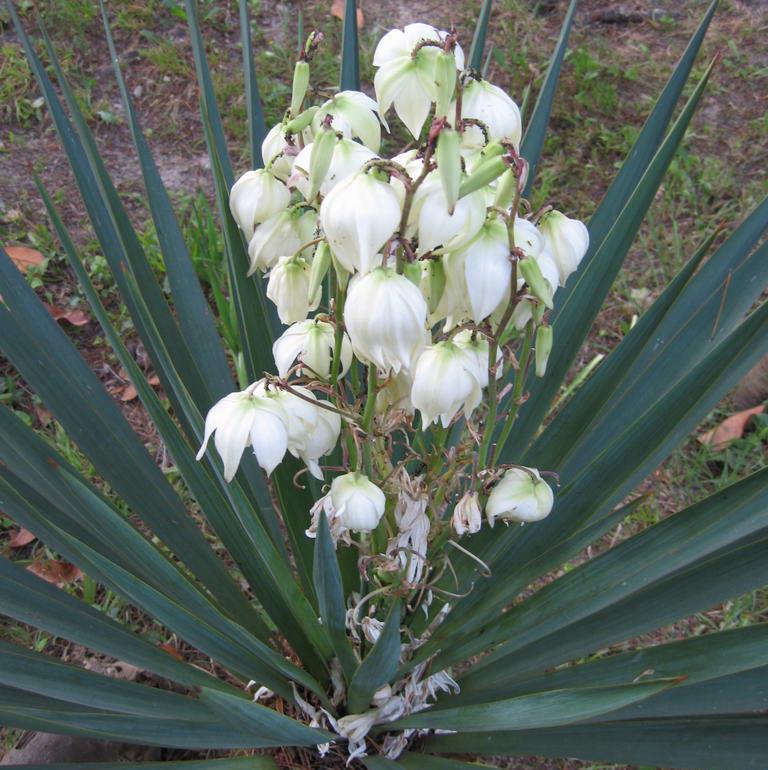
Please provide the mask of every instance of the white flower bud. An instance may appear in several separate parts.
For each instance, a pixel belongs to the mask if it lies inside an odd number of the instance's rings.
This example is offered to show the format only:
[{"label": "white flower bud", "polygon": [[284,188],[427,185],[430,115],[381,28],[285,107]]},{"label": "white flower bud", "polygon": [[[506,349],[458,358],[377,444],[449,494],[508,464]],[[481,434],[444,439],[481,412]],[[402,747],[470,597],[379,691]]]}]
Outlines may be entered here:
[{"label": "white flower bud", "polygon": [[[527,258],[536,262],[541,273],[544,279],[544,283],[548,286],[553,297],[558,287],[559,275],[553,256],[545,249],[536,256]],[[519,330],[523,329],[527,323],[533,316],[533,302],[527,298],[523,298],[516,306],[511,319],[512,324]],[[519,275],[518,281],[521,285],[524,280],[522,275]],[[522,288],[519,284],[518,288]]]},{"label": "white flower bud", "polygon": [[[294,362],[299,361],[308,368],[297,368],[297,375],[305,374],[325,379],[329,378],[335,343],[335,329],[330,323],[313,319],[308,319],[291,325],[274,343],[272,350],[280,377],[285,378]],[[341,377],[348,369],[352,359],[352,348],[348,337],[345,333],[342,338],[339,373]]]},{"label": "white flower bud", "polygon": [[397,194],[389,184],[375,178],[370,174],[359,172],[335,186],[323,201],[320,210],[321,225],[335,257],[348,272],[359,271],[365,274],[379,264],[382,256],[378,252],[395,231],[400,221],[401,209]]},{"label": "white flower bud", "polygon": [[294,255],[302,245],[311,241],[315,227],[315,213],[309,210],[302,214],[289,210],[284,210],[275,214],[256,228],[248,246],[250,264],[248,275],[252,275],[257,269],[266,270],[275,265],[280,257]]},{"label": "white flower bud", "polygon": [[535,342],[535,351],[536,377],[544,377],[548,361],[551,352],[553,341],[553,332],[551,326],[540,326],[537,330]]},{"label": "white flower bud", "polygon": [[290,192],[284,184],[267,171],[261,169],[246,172],[235,183],[230,192],[229,202],[231,214],[249,242],[252,238],[255,226],[263,222],[288,206],[290,199]]},{"label": "white flower bud", "polygon": [[316,133],[328,114],[332,115],[331,128],[349,138],[358,138],[364,145],[375,153],[379,151],[381,140],[381,123],[379,115],[377,102],[364,93],[356,91],[342,91],[323,104],[315,115],[313,124]]},{"label": "white flower bud", "polygon": [[[465,329],[453,336],[452,340],[455,345],[474,357],[481,388],[487,387],[488,383],[489,349],[488,339],[482,334],[477,334],[473,337],[471,329]],[[496,373],[496,380],[500,379],[504,373],[501,365],[503,360],[503,354],[501,349],[497,346],[496,359],[497,368]]]},{"label": "white flower bud", "polygon": [[[400,30],[391,30],[380,41],[374,54],[373,65],[379,68],[373,81],[382,117],[393,103],[398,116],[416,139],[419,135],[431,108],[431,103],[438,98],[438,86],[436,82],[436,62],[442,47],[422,46],[414,56],[413,50],[424,40],[442,43],[448,33],[425,24],[411,24]],[[464,69],[464,56],[460,47],[456,46],[454,53],[457,69]]]},{"label": "white flower bud", "polygon": [[440,420],[443,426],[447,427],[462,407],[467,418],[481,400],[480,376],[475,358],[451,342],[441,342],[426,348],[417,360],[414,372],[411,399],[415,407],[420,411],[425,426]]},{"label": "white flower bud", "polygon": [[316,137],[315,141],[310,145],[311,149],[309,168],[309,189],[306,195],[307,201],[312,201],[320,190],[321,185],[325,179],[330,168],[337,140],[336,133],[329,129],[323,129]]},{"label": "white flower bud", "polygon": [[459,189],[462,175],[461,158],[459,150],[459,134],[452,129],[444,128],[437,138],[436,157],[444,195],[448,205],[448,213],[452,215],[459,195]]},{"label": "white flower bud", "polygon": [[343,525],[353,531],[371,531],[376,528],[385,510],[386,500],[384,493],[363,474],[352,472],[335,478],[331,485],[331,498],[333,506]]},{"label": "white flower bud", "polygon": [[560,286],[564,286],[567,279],[578,267],[589,247],[589,233],[584,223],[576,219],[571,219],[558,211],[552,211],[543,216],[539,226],[549,250],[553,256],[558,269]]},{"label": "white flower bud", "polygon": [[316,309],[319,304],[321,292],[319,290],[314,297],[309,297],[310,265],[303,257],[281,257],[276,265],[270,272],[266,293],[268,298],[274,302],[277,308],[278,315],[282,323],[288,324],[305,320],[310,310]]},{"label": "white flower bud", "polygon": [[496,519],[530,522],[538,521],[546,517],[552,509],[554,498],[551,487],[541,477],[537,469],[512,468],[508,470],[492,490],[486,505],[486,515],[492,527]]},{"label": "white flower bud", "polygon": [[300,60],[295,63],[292,90],[292,96],[290,110],[291,114],[295,116],[300,112],[302,104],[306,95],[310,79],[310,72],[309,63],[304,60]]},{"label": "white flower bud", "polygon": [[269,476],[283,458],[288,447],[287,416],[279,402],[264,392],[262,380],[243,391],[229,394],[216,403],[209,411],[206,417],[203,443],[197,455],[198,461],[203,457],[211,435],[215,433],[214,440],[215,446],[224,464],[224,479],[230,482],[237,471],[243,453],[248,444],[252,445],[259,464]]},{"label": "white flower bud", "polygon": [[376,365],[381,372],[398,374],[402,369],[410,370],[413,361],[426,343],[427,334],[425,326],[427,313],[426,303],[419,289],[405,277],[396,273],[393,268],[377,268],[369,273],[357,276],[351,283],[345,305],[344,317],[353,350],[360,360]]},{"label": "white flower bud", "polygon": [[482,522],[482,514],[479,503],[479,498],[477,492],[471,491],[467,491],[460,499],[455,506],[451,521],[453,527],[458,536],[462,536],[466,533],[473,534],[480,530]]},{"label": "white flower bud", "polygon": [[[372,151],[365,146],[350,139],[343,138],[335,143],[330,165],[320,185],[319,191],[324,198],[338,184],[356,173],[366,162],[377,157]],[[316,141],[305,146],[296,158],[293,169],[293,173],[288,184],[292,184],[309,200],[310,192],[309,176]]]},{"label": "white flower bud", "polygon": [[[506,92],[484,80],[473,80],[463,89],[461,112],[463,118],[470,118],[482,122],[488,130],[488,141],[508,140],[519,150],[521,136],[521,115],[518,107]],[[469,125],[463,133],[463,146],[468,147],[479,147],[485,145],[485,138],[479,126]]]}]

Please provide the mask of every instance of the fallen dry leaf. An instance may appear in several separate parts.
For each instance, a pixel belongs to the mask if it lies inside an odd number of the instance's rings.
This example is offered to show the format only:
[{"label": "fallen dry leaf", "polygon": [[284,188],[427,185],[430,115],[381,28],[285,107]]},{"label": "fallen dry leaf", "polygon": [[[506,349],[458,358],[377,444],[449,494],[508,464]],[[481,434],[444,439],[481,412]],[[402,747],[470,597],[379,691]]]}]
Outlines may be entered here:
[{"label": "fallen dry leaf", "polygon": [[89,323],[90,319],[86,312],[80,309],[66,309],[46,304],[46,308],[54,320],[59,321],[66,321],[75,326],[83,326]]},{"label": "fallen dry leaf", "polygon": [[82,572],[74,565],[66,561],[48,560],[30,563],[27,569],[51,584],[52,583],[61,588],[69,584],[82,577]]},{"label": "fallen dry leaf", "polygon": [[159,647],[166,652],[179,661],[184,661],[183,657],[180,653],[176,648],[169,644],[160,644]]},{"label": "fallen dry leaf", "polygon": [[8,246],[5,250],[15,264],[22,273],[26,273],[30,267],[40,265],[44,260],[43,254],[37,250],[33,248],[25,246]]},{"label": "fallen dry leaf", "polygon": [[[138,394],[134,385],[129,382],[121,393],[120,398],[122,402],[129,402],[137,398]],[[153,375],[148,378],[148,384],[154,387],[160,386],[160,381],[158,375]]]},{"label": "fallen dry leaf", "polygon": [[138,394],[135,387],[132,383],[128,383],[122,392],[120,396],[121,401],[125,402],[129,402],[137,398]]},{"label": "fallen dry leaf", "polygon": [[716,449],[722,448],[730,442],[743,436],[746,427],[749,421],[753,416],[763,413],[765,409],[765,405],[761,405],[738,412],[730,416],[724,420],[716,427],[700,435],[699,438],[700,443],[708,445]]},{"label": "fallen dry leaf", "polygon": [[29,531],[23,528],[19,528],[21,529],[13,531],[9,539],[8,544],[10,546],[16,548],[22,547],[27,545],[37,538],[35,535]]},{"label": "fallen dry leaf", "polygon": [[[344,17],[344,9],[345,5],[344,0],[333,0],[331,10],[331,14],[342,21]],[[364,17],[361,9],[357,7],[356,17],[357,15],[357,26],[360,30],[364,25]]]}]

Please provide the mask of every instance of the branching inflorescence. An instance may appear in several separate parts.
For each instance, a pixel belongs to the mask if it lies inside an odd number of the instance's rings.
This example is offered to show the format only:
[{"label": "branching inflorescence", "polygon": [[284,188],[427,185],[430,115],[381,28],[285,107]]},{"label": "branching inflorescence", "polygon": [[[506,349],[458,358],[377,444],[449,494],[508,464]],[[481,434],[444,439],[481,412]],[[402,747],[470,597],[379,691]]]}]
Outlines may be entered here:
[{"label": "branching inflorescence", "polygon": [[[310,60],[318,38],[311,37],[295,69],[291,107],[262,143],[265,168],[246,172],[231,189],[230,210],[248,242],[251,274],[265,273],[268,293],[286,330],[272,346],[277,371],[218,402],[207,415],[202,455],[212,434],[228,481],[234,477],[244,451],[250,444],[262,469],[270,475],[288,452],[302,460],[313,477],[331,482],[308,516],[307,536],[315,537],[324,515],[336,547],[354,547],[359,551],[360,589],[348,597],[347,634],[357,656],[381,634],[388,606],[403,599],[406,612],[430,611],[431,623],[420,639],[401,634],[401,660],[406,661],[450,609],[453,595],[441,580],[451,569],[451,553],[472,551],[457,541],[497,521],[533,522],[546,517],[553,507],[553,490],[537,469],[499,464],[500,453],[513,427],[529,368],[544,378],[553,334],[546,317],[556,291],[578,267],[589,243],[585,224],[548,208],[534,214],[523,197],[528,165],[520,155],[521,121],[518,105],[503,91],[464,66],[464,55],[454,35],[420,23],[384,35],[374,54],[376,101],[362,92],[341,91],[320,106],[307,106]],[[437,690],[457,687],[448,672],[429,673],[421,663],[394,685],[384,685],[362,711],[338,719],[305,700],[305,716],[349,739],[351,757],[363,754],[370,729],[425,707]],[[405,150],[389,158],[379,154],[390,107],[414,139]],[[385,737],[385,753],[395,757],[407,744],[408,732]],[[429,610],[437,595],[442,610]]]}]

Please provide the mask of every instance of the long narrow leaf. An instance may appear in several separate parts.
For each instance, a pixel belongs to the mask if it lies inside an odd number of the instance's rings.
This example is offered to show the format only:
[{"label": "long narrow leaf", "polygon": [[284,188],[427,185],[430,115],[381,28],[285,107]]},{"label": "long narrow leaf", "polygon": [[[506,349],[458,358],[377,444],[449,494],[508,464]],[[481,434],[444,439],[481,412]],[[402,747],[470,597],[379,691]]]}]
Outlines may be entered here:
[{"label": "long narrow leaf", "polygon": [[344,0],[344,8],[341,65],[340,80],[340,90],[360,91],[359,60],[359,48],[357,26],[357,5],[356,0]]},{"label": "long narrow leaf", "polygon": [[553,55],[550,59],[544,81],[529,122],[521,142],[520,153],[528,161],[529,167],[528,175],[524,192],[524,197],[529,197],[546,137],[546,131],[563,62],[567,48],[569,36],[578,0],[570,0],[568,8]]},{"label": "long narrow leaf", "polygon": [[755,715],[737,718],[642,720],[623,723],[608,723],[540,730],[482,734],[465,733],[457,736],[436,736],[426,740],[425,749],[429,751],[470,753],[488,756],[499,755],[540,755],[552,757],[566,756],[609,763],[628,763],[653,767],[704,768],[711,770],[757,770],[768,765],[768,742],[764,739],[768,728],[768,717]]},{"label": "long narrow leaf", "polygon": [[240,30],[245,86],[245,93],[252,168],[261,168],[263,164],[261,152],[261,145],[267,132],[255,69],[247,0],[239,0],[239,10]]},{"label": "long narrow leaf", "polygon": [[39,301],[5,251],[0,248],[0,280],[3,285],[3,304],[0,308],[0,327],[4,350],[14,365],[37,392],[105,479],[163,540],[170,549],[183,556],[184,562],[210,589],[234,615],[248,605],[222,563],[218,560],[181,502],[101,384]]},{"label": "long narrow leaf", "polygon": [[492,0],[484,0],[477,19],[470,50],[468,62],[469,66],[479,72],[483,69],[484,53],[487,32],[492,6]]},{"label": "long narrow leaf", "polygon": [[422,729],[427,728],[452,730],[464,732],[483,731],[528,730],[562,725],[589,720],[609,713],[662,692],[678,683],[678,679],[656,679],[625,685],[549,691],[490,702],[435,710],[426,710],[402,718],[393,723],[393,727]]},{"label": "long narrow leaf", "polygon": [[204,363],[205,378],[213,397],[221,397],[234,389],[226,358],[210,307],[202,291],[169,198],[135,113],[122,72],[102,0],[100,0],[105,32],[116,78],[143,175],[149,209],[153,218],[158,239],[163,255],[175,308],[181,331],[188,345]]}]

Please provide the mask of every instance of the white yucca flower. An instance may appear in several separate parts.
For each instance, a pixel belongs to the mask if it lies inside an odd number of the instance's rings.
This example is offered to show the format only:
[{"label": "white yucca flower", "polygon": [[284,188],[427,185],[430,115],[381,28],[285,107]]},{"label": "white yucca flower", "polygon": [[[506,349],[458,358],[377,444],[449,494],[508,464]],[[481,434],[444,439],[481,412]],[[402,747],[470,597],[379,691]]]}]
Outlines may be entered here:
[{"label": "white yucca flower", "polygon": [[[414,51],[424,40],[442,44],[448,34],[426,24],[409,24],[402,30],[391,30],[380,41],[374,53],[373,64],[378,68],[374,82],[380,113],[383,117],[393,104],[397,115],[415,138],[419,136],[430,111],[431,103],[438,99],[435,66],[441,48],[430,45],[421,47],[414,56]],[[454,51],[456,67],[460,71],[464,66],[464,55],[458,44]]]},{"label": "white yucca flower", "polygon": [[279,180],[271,173],[263,169],[259,169],[246,172],[236,181],[231,190],[229,199],[230,209],[233,217],[243,232],[247,241],[253,237],[255,226],[265,221],[288,206],[290,199],[290,192],[284,183]]},{"label": "white yucca flower", "polygon": [[[365,163],[377,157],[375,153],[365,146],[350,139],[342,138],[336,142],[328,171],[320,185],[319,192],[325,198],[338,184],[358,172]],[[296,158],[293,169],[293,173],[288,183],[294,186],[308,199],[310,195],[310,173],[313,153],[316,143],[313,142],[304,147]]]},{"label": "white yucca flower", "polygon": [[352,531],[370,531],[376,528],[384,512],[386,504],[386,498],[382,490],[370,481],[367,476],[356,472],[351,472],[335,478],[331,485],[331,498],[333,507],[343,526]]},{"label": "white yucca flower", "polygon": [[224,397],[211,408],[206,417],[203,443],[197,455],[198,460],[202,459],[212,434],[214,438],[214,444],[224,464],[224,479],[230,482],[237,471],[243,453],[248,445],[252,446],[259,464],[269,476],[284,457],[288,447],[287,415],[278,401],[265,391],[262,380],[251,385],[243,391],[232,393]]},{"label": "white yucca flower", "polygon": [[309,262],[302,257],[281,257],[276,265],[271,270],[267,287],[267,297],[275,303],[279,317],[282,323],[287,324],[303,321],[311,310],[316,309],[320,300],[321,292],[319,287],[314,297],[309,297],[310,273],[311,267]]},{"label": "white yucca flower", "polygon": [[274,266],[280,258],[293,256],[305,244],[311,240],[316,226],[316,218],[313,211],[299,212],[295,210],[285,209],[275,214],[256,227],[248,247],[250,263],[248,275],[252,275],[257,270],[265,271]]},{"label": "white yucca flower", "polygon": [[589,233],[584,223],[579,220],[569,218],[558,211],[551,211],[543,216],[539,226],[549,250],[553,256],[558,269],[560,286],[564,286],[567,279],[578,267],[589,247]]},{"label": "white yucca flower", "polygon": [[397,229],[401,216],[401,206],[397,194],[391,186],[368,173],[358,172],[335,186],[323,201],[320,210],[321,225],[335,258],[350,273],[357,271],[367,273],[382,262],[380,250]]},{"label": "white yucca flower", "polygon": [[378,103],[366,94],[358,91],[347,90],[339,92],[321,106],[313,118],[313,129],[316,134],[328,115],[332,115],[331,128],[345,137],[358,139],[374,153],[378,153],[381,142],[381,120],[379,113]]},{"label": "white yucca flower", "polygon": [[413,374],[413,385],[411,393],[411,401],[420,412],[425,426],[439,420],[445,428],[462,409],[467,419],[481,401],[482,394],[476,358],[450,341],[444,341],[428,347],[419,356]]},{"label": "white yucca flower", "polygon": [[[294,362],[299,361],[307,367],[309,375],[327,379],[330,375],[336,336],[334,327],[328,322],[315,319],[308,319],[291,325],[274,343],[272,350],[279,375],[284,379]],[[339,375],[343,376],[349,367],[352,359],[351,345],[347,334],[343,333],[341,342]],[[295,372],[300,376],[305,373],[304,367],[299,367]]]},{"label": "white yucca flower", "polygon": [[426,327],[427,307],[420,290],[404,276],[397,274],[393,268],[377,268],[369,273],[357,276],[350,284],[344,312],[347,329],[354,352],[360,360],[374,365],[384,374],[396,374],[403,370],[410,370],[414,360],[426,343],[427,335]]},{"label": "white yucca flower", "polygon": [[[488,141],[510,141],[518,151],[519,149],[522,125],[520,111],[517,105],[505,91],[485,80],[471,79],[463,88],[461,110],[463,118],[470,118],[480,121],[488,131]],[[486,141],[481,128],[476,125],[469,125],[464,129],[462,142],[464,147],[473,148],[482,147]]]},{"label": "white yucca flower", "polygon": [[546,517],[552,509],[554,499],[552,488],[541,477],[538,470],[531,468],[510,468],[493,489],[486,504],[486,515],[489,523],[492,527],[496,519],[526,522],[538,521]]}]

